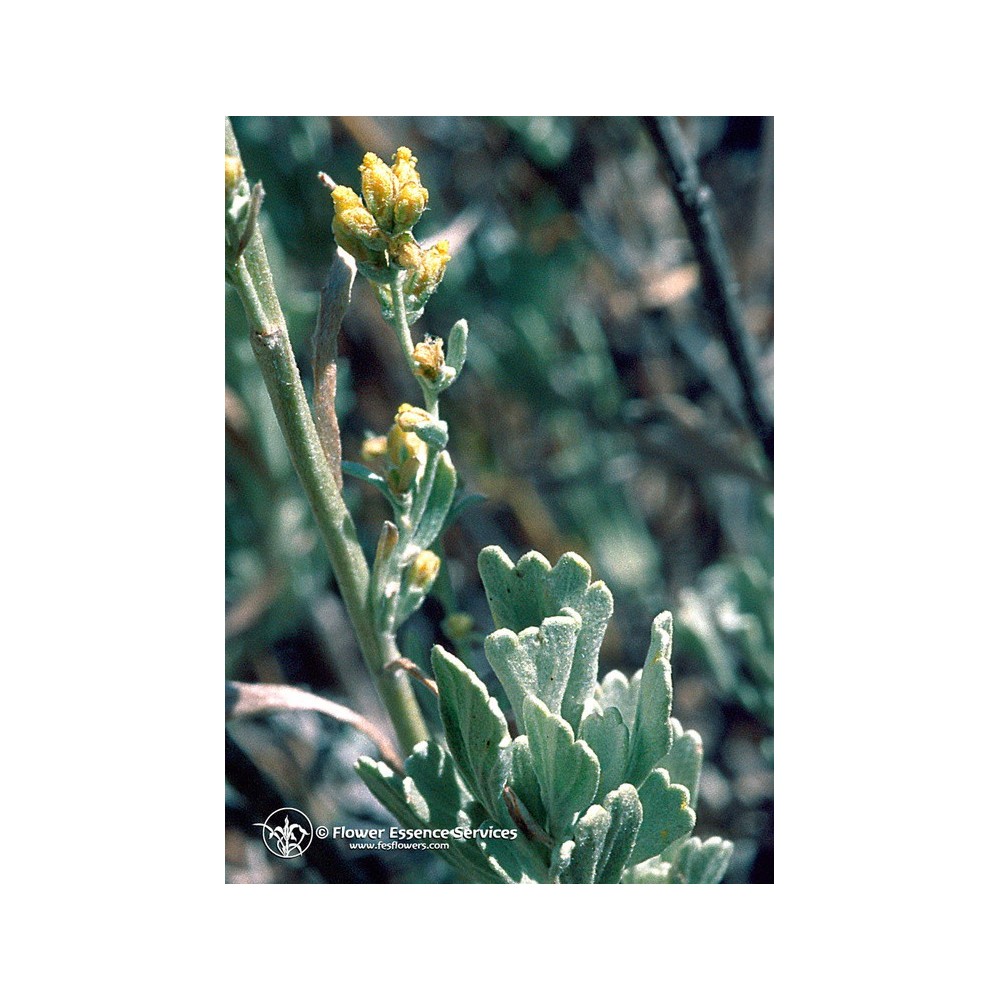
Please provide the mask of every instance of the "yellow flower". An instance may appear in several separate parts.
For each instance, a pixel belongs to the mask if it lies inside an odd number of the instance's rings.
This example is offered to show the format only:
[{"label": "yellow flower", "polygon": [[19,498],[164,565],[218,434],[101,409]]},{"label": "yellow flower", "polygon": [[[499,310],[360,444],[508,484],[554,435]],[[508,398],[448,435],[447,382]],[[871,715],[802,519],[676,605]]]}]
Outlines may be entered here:
[{"label": "yellow flower", "polygon": [[390,167],[373,152],[367,152],[359,169],[361,176],[361,196],[345,185],[335,185],[327,177],[324,182],[332,188],[334,211],[332,229],[338,245],[356,259],[360,272],[374,284],[385,317],[391,320],[393,312],[390,285],[399,271],[403,271],[407,314],[411,321],[420,315],[427,300],[441,281],[449,257],[447,241],[441,241],[424,252],[410,232],[428,206],[429,192],[422,184],[416,167],[417,159],[408,148],[400,146]]},{"label": "yellow flower", "polygon": [[400,466],[413,456],[421,457],[427,446],[414,434],[401,428],[398,423],[394,423],[386,438],[386,454],[390,465]]},{"label": "yellow flower", "polygon": [[426,590],[432,585],[440,569],[441,560],[435,553],[429,550],[423,550],[415,559],[408,572],[408,582],[416,589]]}]

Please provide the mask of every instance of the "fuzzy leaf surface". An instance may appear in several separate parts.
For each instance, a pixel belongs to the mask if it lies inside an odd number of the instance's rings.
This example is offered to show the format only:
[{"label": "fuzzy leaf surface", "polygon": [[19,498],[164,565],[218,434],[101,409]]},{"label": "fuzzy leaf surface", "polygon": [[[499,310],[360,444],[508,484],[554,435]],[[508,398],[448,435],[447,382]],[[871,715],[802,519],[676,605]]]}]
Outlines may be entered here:
[{"label": "fuzzy leaf surface", "polygon": [[680,723],[675,717],[670,721],[672,732],[672,739],[669,752],[658,764],[668,771],[673,782],[683,785],[689,790],[692,808],[697,808],[697,798],[704,753],[701,736],[694,730],[685,731]]},{"label": "fuzzy leaf surface", "polygon": [[670,883],[713,884],[721,882],[733,853],[733,844],[718,837],[710,838],[703,842],[698,837],[692,837],[680,846],[675,859],[671,866],[668,879]]},{"label": "fuzzy leaf surface", "polygon": [[599,651],[613,608],[613,599],[607,587],[600,581],[592,583],[590,566],[575,553],[564,554],[554,567],[538,552],[529,552],[515,565],[498,546],[482,549],[479,559],[479,568],[496,627],[518,633],[532,626],[539,626],[545,618],[565,613],[566,607],[576,611],[582,619],[572,665],[558,712],[576,732],[586,700],[592,696],[597,676]]},{"label": "fuzzy leaf surface", "polygon": [[672,637],[672,616],[666,610],[654,619],[651,630],[651,644],[642,672],[634,725],[630,733],[630,758],[626,779],[639,789],[654,767],[670,750],[672,734],[670,723],[672,688],[670,657]]},{"label": "fuzzy leaf surface", "polygon": [[643,810],[639,795],[633,786],[624,784],[604,797],[602,805],[609,816],[610,823],[597,867],[595,881],[599,883],[618,884],[621,880],[623,872],[631,859],[643,818]]},{"label": "fuzzy leaf surface", "polygon": [[594,695],[595,701],[606,711],[612,707],[618,710],[626,726],[630,731],[634,727],[642,676],[642,670],[637,671],[631,679],[617,669],[607,673],[595,690]]},{"label": "fuzzy leaf surface", "polygon": [[631,859],[632,864],[636,864],[661,853],[677,840],[690,834],[695,822],[695,812],[691,809],[689,792],[683,785],[671,784],[669,773],[662,769],[655,769],[638,792],[642,807],[642,821]]},{"label": "fuzzy leaf surface", "polygon": [[427,505],[413,536],[413,544],[422,549],[427,549],[434,543],[444,528],[451,506],[455,491],[457,479],[455,468],[447,452],[441,452],[438,456],[435,467],[434,476]]},{"label": "fuzzy leaf surface", "polygon": [[432,663],[439,690],[439,704],[449,750],[466,785],[494,821],[506,815],[500,799],[503,787],[509,777],[511,764],[510,738],[505,719],[494,698],[490,698],[483,682],[459,660],[439,646],[432,649]]},{"label": "fuzzy leaf surface", "polygon": [[573,661],[577,639],[581,626],[580,616],[568,607],[561,615],[544,619],[539,627],[528,627],[518,634],[506,629],[500,629],[487,637],[484,647],[488,659],[509,698],[519,729],[524,730],[522,711],[525,696],[536,696],[552,711],[559,713]]},{"label": "fuzzy leaf surface", "polygon": [[546,829],[557,841],[571,825],[578,814],[584,812],[594,800],[599,781],[600,762],[585,742],[574,740],[572,728],[562,719],[553,713],[538,699],[530,695],[525,700],[523,710],[526,732],[530,746],[533,766],[538,781],[541,799],[547,814]]},{"label": "fuzzy leaf surface", "polygon": [[585,714],[580,727],[580,736],[590,747],[598,758],[601,770],[597,797],[601,798],[624,782],[629,758],[629,734],[618,707],[609,707],[605,712],[593,700],[590,704],[589,714]]},{"label": "fuzzy leaf surface", "polygon": [[610,815],[602,806],[595,804],[579,819],[574,828],[574,847],[570,862],[563,878],[565,882],[579,884],[591,884],[595,882],[597,870],[611,822]]}]

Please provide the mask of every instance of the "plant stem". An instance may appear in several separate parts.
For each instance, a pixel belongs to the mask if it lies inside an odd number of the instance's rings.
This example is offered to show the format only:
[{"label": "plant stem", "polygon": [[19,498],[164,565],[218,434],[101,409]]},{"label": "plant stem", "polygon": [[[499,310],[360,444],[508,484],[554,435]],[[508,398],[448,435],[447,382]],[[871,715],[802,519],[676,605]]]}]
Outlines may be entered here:
[{"label": "plant stem", "polygon": [[406,316],[405,301],[403,286],[406,272],[400,271],[394,275],[390,284],[393,306],[393,326],[401,345],[407,365],[412,365],[412,356],[414,347]]},{"label": "plant stem", "polygon": [[754,358],[753,342],[742,315],[737,296],[737,284],[716,217],[710,189],[702,184],[695,160],[687,148],[678,123],[671,117],[642,117],[641,121],[656,148],[679,207],[698,260],[706,302],[719,328],[743,389],[748,420],[771,462],[774,457],[774,438],[773,419],[762,389]]},{"label": "plant stem", "polygon": [[[403,289],[403,285],[405,278],[405,272],[399,272],[394,276],[390,285],[393,307],[393,326],[404,354],[405,362],[412,372],[414,346],[406,315],[405,300]],[[438,417],[438,397],[422,380],[418,379],[423,395],[426,409],[436,420]]]},{"label": "plant stem", "polygon": [[[339,588],[356,633],[364,660],[389,714],[403,750],[408,754],[415,744],[428,738],[427,728],[407,677],[385,669],[399,654],[391,637],[380,637],[374,627],[368,599],[369,568],[357,537],[356,529],[320,443],[299,374],[260,232],[256,230],[229,276],[244,305],[250,327],[251,344],[296,471],[307,496],[330,559]],[[226,124],[226,155],[240,155],[228,118]]]}]

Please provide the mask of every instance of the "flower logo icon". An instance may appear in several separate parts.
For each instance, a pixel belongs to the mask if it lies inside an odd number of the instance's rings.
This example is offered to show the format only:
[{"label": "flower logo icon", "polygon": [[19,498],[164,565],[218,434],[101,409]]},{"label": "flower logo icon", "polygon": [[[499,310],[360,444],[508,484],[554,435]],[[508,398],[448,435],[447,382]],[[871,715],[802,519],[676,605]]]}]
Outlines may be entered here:
[{"label": "flower logo icon", "polygon": [[265,822],[253,824],[262,828],[262,839],[269,852],[278,857],[288,859],[302,856],[310,845],[313,838],[313,826],[308,816],[299,809],[284,807],[271,813]]}]

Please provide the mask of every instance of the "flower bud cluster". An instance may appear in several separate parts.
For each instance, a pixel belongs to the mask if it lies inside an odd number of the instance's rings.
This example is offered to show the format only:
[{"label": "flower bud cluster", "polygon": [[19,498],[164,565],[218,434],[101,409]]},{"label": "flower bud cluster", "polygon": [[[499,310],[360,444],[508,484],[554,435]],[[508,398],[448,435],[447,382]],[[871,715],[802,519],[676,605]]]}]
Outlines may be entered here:
[{"label": "flower bud cluster", "polygon": [[361,196],[348,186],[338,185],[332,191],[334,206],[333,233],[338,244],[355,258],[362,273],[377,286],[384,311],[392,309],[387,285],[399,271],[405,272],[404,290],[407,312],[412,318],[418,315],[443,278],[446,264],[450,259],[447,241],[441,240],[425,252],[413,238],[412,230],[427,207],[429,195],[416,168],[417,159],[407,147],[399,147],[391,167],[372,152],[366,153],[361,166]]}]

